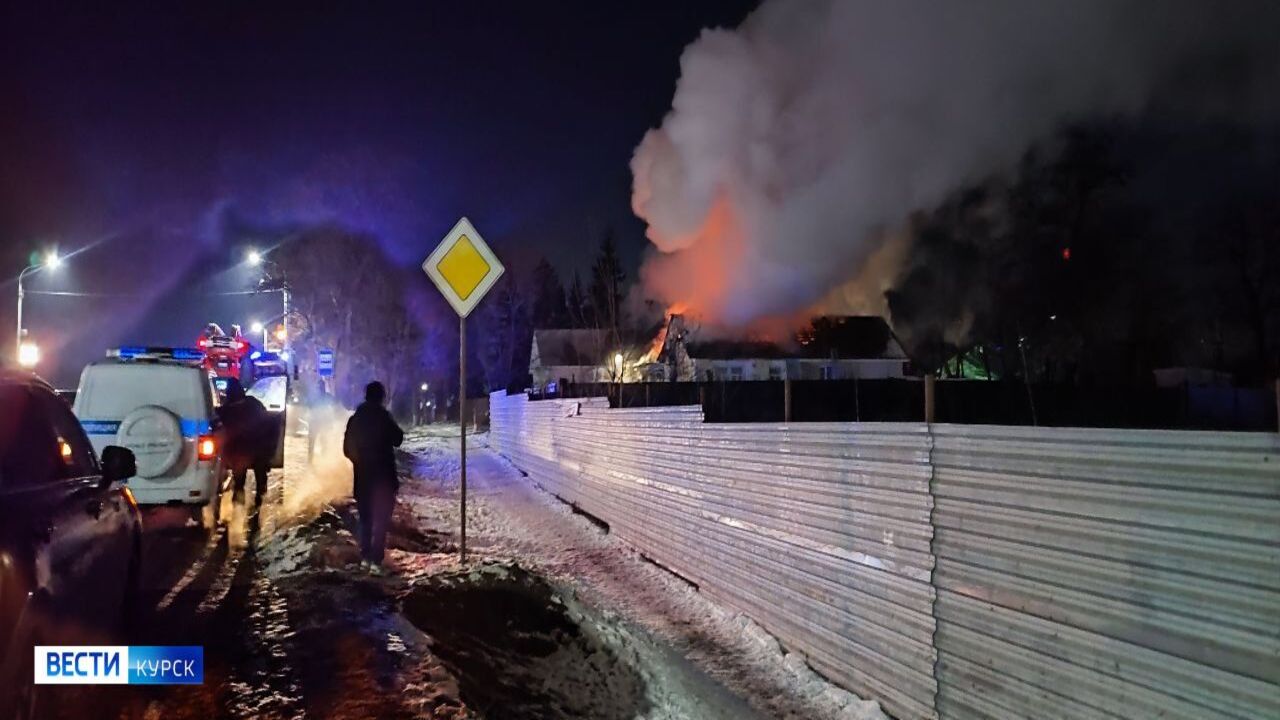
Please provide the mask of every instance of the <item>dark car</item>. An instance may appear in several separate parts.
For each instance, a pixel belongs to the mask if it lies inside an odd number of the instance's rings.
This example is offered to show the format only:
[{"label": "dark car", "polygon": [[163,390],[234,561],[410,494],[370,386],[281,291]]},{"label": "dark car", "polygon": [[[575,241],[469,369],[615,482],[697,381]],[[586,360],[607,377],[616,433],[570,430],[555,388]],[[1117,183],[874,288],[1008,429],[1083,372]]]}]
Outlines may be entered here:
[{"label": "dark car", "polygon": [[44,644],[112,644],[133,607],[141,566],[141,515],[124,482],[136,472],[134,455],[123,447],[106,447],[101,464],[71,408],[49,386],[33,376],[0,371],[0,718],[36,716],[40,688],[33,685],[33,646]]}]

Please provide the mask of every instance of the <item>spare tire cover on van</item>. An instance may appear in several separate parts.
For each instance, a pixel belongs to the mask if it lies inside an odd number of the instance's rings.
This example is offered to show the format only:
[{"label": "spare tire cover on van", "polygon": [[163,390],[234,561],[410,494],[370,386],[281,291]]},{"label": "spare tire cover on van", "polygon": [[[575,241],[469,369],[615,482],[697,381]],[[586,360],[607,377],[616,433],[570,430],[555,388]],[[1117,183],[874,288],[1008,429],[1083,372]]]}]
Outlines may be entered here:
[{"label": "spare tire cover on van", "polygon": [[138,477],[153,478],[163,475],[176,465],[182,454],[184,441],[179,418],[167,409],[156,405],[144,405],[130,412],[121,423],[116,436],[116,443],[129,449],[135,454]]}]

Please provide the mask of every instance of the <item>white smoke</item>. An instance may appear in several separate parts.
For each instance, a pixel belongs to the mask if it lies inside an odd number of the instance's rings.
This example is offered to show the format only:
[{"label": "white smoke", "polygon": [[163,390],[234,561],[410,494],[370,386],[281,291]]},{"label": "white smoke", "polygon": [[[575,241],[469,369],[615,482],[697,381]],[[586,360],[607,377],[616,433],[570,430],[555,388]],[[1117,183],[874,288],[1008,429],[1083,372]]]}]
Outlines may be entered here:
[{"label": "white smoke", "polygon": [[287,473],[300,480],[290,486],[284,496],[285,514],[290,517],[298,516],[308,518],[325,506],[353,495],[353,472],[351,462],[343,455],[342,446],[346,423],[351,413],[340,406],[317,404],[305,409],[307,425],[307,451],[299,456],[305,459],[306,466],[287,469]]},{"label": "white smoke", "polygon": [[1237,117],[1275,110],[1270,94],[1277,86],[1278,15],[1273,4],[1176,0],[974,0],[963,2],[919,2],[912,0],[768,0],[736,30],[708,30],[684,51],[672,110],[660,127],[647,133],[632,158],[634,212],[645,221],[655,249],[641,271],[646,292],[659,301],[685,304],[706,318],[734,325],[803,311],[861,271],[882,240],[900,230],[910,212],[934,208],[956,189],[1010,168],[1029,147],[1071,121],[1152,111],[1229,113]]}]

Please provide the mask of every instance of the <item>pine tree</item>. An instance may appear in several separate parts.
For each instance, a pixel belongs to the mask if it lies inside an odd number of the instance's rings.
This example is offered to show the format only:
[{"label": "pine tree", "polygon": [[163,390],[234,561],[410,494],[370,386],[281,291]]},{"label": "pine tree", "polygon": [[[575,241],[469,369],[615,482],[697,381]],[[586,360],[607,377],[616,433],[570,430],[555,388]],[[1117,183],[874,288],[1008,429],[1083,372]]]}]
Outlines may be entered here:
[{"label": "pine tree", "polygon": [[532,316],[532,321],[535,328],[563,328],[569,325],[569,310],[565,290],[554,267],[544,256],[533,271],[534,293]]},{"label": "pine tree", "polygon": [[622,314],[622,288],[627,276],[621,268],[612,231],[607,231],[602,240],[599,252],[593,265],[589,301],[591,312],[591,321],[595,328],[609,331],[615,343],[620,341],[620,331],[624,324]]},{"label": "pine tree", "polygon": [[580,277],[576,269],[566,298],[566,309],[569,323],[572,328],[581,329],[588,327],[588,312],[587,301]]}]

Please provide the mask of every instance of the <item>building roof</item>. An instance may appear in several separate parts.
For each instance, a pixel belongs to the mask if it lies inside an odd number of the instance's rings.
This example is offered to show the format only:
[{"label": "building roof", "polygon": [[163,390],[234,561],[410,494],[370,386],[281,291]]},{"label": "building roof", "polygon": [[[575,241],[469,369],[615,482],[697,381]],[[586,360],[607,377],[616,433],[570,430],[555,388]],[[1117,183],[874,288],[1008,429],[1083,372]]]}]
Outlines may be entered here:
[{"label": "building roof", "polygon": [[800,355],[804,357],[850,359],[906,359],[906,355],[886,321],[878,316],[821,316],[813,320],[810,327],[799,333],[797,339],[801,345]]},{"label": "building roof", "polygon": [[785,345],[768,341],[724,340],[695,341],[687,343],[686,351],[691,358],[716,360],[739,359],[906,359],[906,355],[886,322],[878,316],[824,316],[814,319],[810,326],[797,334],[795,345]]},{"label": "building roof", "polygon": [[592,329],[540,329],[534,331],[534,347],[538,361],[541,366],[598,366],[604,362],[610,345],[608,331]]}]

